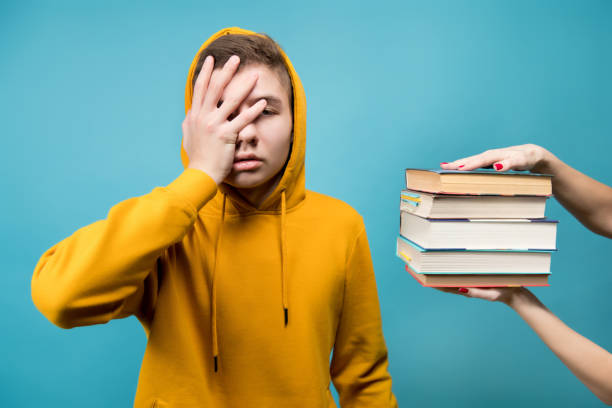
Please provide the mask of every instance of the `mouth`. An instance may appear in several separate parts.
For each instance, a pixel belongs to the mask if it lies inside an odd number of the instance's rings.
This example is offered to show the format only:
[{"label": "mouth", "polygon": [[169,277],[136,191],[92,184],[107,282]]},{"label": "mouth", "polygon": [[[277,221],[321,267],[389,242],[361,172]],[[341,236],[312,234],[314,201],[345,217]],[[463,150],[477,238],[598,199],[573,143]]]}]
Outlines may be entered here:
[{"label": "mouth", "polygon": [[245,155],[239,155],[234,157],[234,163],[246,161],[262,161],[259,157],[253,154],[249,154]]},{"label": "mouth", "polygon": [[239,155],[234,158],[233,166],[233,170],[237,171],[241,171],[254,170],[260,167],[263,163],[261,159],[255,155],[252,154],[248,155]]}]

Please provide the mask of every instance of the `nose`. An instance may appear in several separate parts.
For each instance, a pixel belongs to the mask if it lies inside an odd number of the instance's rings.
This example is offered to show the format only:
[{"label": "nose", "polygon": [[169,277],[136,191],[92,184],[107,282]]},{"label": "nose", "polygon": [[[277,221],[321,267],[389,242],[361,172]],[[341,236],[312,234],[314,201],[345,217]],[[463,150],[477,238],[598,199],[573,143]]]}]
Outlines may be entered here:
[{"label": "nose", "polygon": [[257,145],[258,140],[257,133],[257,129],[254,123],[248,123],[244,128],[239,131],[238,136],[236,142],[236,148],[239,149],[244,142],[247,145],[253,146],[253,147]]}]

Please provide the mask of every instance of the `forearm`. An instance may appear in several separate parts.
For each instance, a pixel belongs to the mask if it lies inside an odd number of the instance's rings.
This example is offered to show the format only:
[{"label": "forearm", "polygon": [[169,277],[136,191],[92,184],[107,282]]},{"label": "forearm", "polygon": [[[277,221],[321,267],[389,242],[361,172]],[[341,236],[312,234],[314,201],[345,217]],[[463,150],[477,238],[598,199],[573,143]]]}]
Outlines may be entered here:
[{"label": "forearm", "polygon": [[[138,308],[145,279],[155,268],[157,260],[166,248],[181,239],[192,225],[197,216],[197,205],[216,191],[216,186],[206,175],[195,170],[188,170],[167,187],[157,188],[147,195],[126,200],[116,205],[110,210],[107,218],[80,229],[44,253],[35,268],[32,280],[32,298],[39,310],[51,321],[57,325],[64,328],[106,322],[114,318],[124,317],[135,312]],[[209,188],[199,196],[193,193],[201,181],[204,185],[208,179]]]},{"label": "forearm", "polygon": [[507,304],[515,310],[567,367],[600,399],[607,404],[612,405],[612,355],[608,352],[570,328],[544,306],[531,292],[523,288],[515,292]]},{"label": "forearm", "polygon": [[550,174],[554,176],[552,181],[553,193],[556,199],[584,225],[595,233],[612,238],[612,188],[591,178],[571,167],[543,148],[542,158],[531,171]]}]

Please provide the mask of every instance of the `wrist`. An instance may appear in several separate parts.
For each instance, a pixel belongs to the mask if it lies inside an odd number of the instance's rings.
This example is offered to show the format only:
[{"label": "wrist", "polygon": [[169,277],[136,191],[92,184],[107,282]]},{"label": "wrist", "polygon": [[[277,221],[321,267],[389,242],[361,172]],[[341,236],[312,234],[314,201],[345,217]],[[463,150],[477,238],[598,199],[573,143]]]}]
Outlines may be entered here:
[{"label": "wrist", "polygon": [[504,302],[507,305],[516,311],[521,308],[521,307],[531,303],[538,302],[537,298],[527,289],[523,287],[519,287],[512,291],[510,295]]},{"label": "wrist", "polygon": [[548,174],[554,174],[554,170],[555,164],[558,159],[549,151],[543,147],[537,146],[535,153],[536,158],[535,163],[530,172]]},{"label": "wrist", "polygon": [[204,166],[196,162],[190,162],[188,168],[195,169],[201,171],[205,173],[211,178],[214,180],[218,187],[223,181],[225,179],[218,174],[214,172],[209,170]]},{"label": "wrist", "polygon": [[165,188],[176,195],[181,197],[191,204],[197,212],[207,202],[214,197],[217,191],[217,186],[213,179],[206,173],[197,168],[187,168],[171,183]]}]

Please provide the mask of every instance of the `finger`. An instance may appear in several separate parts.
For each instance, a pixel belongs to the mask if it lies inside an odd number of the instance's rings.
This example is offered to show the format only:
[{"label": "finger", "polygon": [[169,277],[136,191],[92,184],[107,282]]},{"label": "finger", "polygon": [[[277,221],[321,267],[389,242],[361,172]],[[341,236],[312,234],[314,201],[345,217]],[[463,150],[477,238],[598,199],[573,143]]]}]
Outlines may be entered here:
[{"label": "finger", "polygon": [[511,157],[511,152],[506,149],[495,149],[491,150],[488,150],[480,154],[461,159],[452,163],[459,170],[463,170],[467,171],[472,170],[483,167],[487,167],[503,160]]},{"label": "finger", "polygon": [[225,88],[230,81],[237,70],[240,63],[240,57],[234,55],[228,59],[221,71],[220,71],[213,74],[209,84],[208,91],[204,97],[203,108],[208,111],[211,111],[216,108]]},{"label": "finger", "polygon": [[265,99],[261,99],[251,107],[243,111],[230,122],[232,129],[237,133],[254,120],[262,113],[268,103]]},{"label": "finger", "polygon": [[206,57],[206,58],[201,68],[194,86],[194,93],[192,99],[192,105],[191,109],[195,112],[199,112],[203,98],[206,94],[212,71],[212,69],[214,66],[214,58],[210,55]]},{"label": "finger", "polygon": [[510,170],[513,168],[511,159],[504,159],[493,163],[492,167],[497,171],[505,171]]},{"label": "finger", "polygon": [[442,292],[458,295],[468,297],[466,293],[467,293],[465,288],[453,287],[435,287],[433,288]]},{"label": "finger", "polygon": [[458,288],[454,287],[434,287],[434,289],[447,293],[458,294]]},{"label": "finger", "polygon": [[485,289],[483,288],[468,288],[466,293],[465,291],[465,296],[487,300],[492,301],[496,301],[500,294],[498,289],[492,288]]},{"label": "finger", "polygon": [[465,163],[473,160],[477,159],[478,156],[482,155],[482,153],[477,155],[462,158],[448,163],[441,163],[441,167],[444,169],[451,170],[461,170],[465,167]]},{"label": "finger", "polygon": [[227,119],[243,102],[246,97],[251,93],[258,79],[258,74],[255,73],[240,81],[233,90],[233,94],[226,95],[217,113],[224,119]]},{"label": "finger", "polygon": [[509,156],[493,164],[494,168],[498,171],[517,170],[530,170],[531,167],[526,156],[525,152],[521,151],[510,152]]}]

